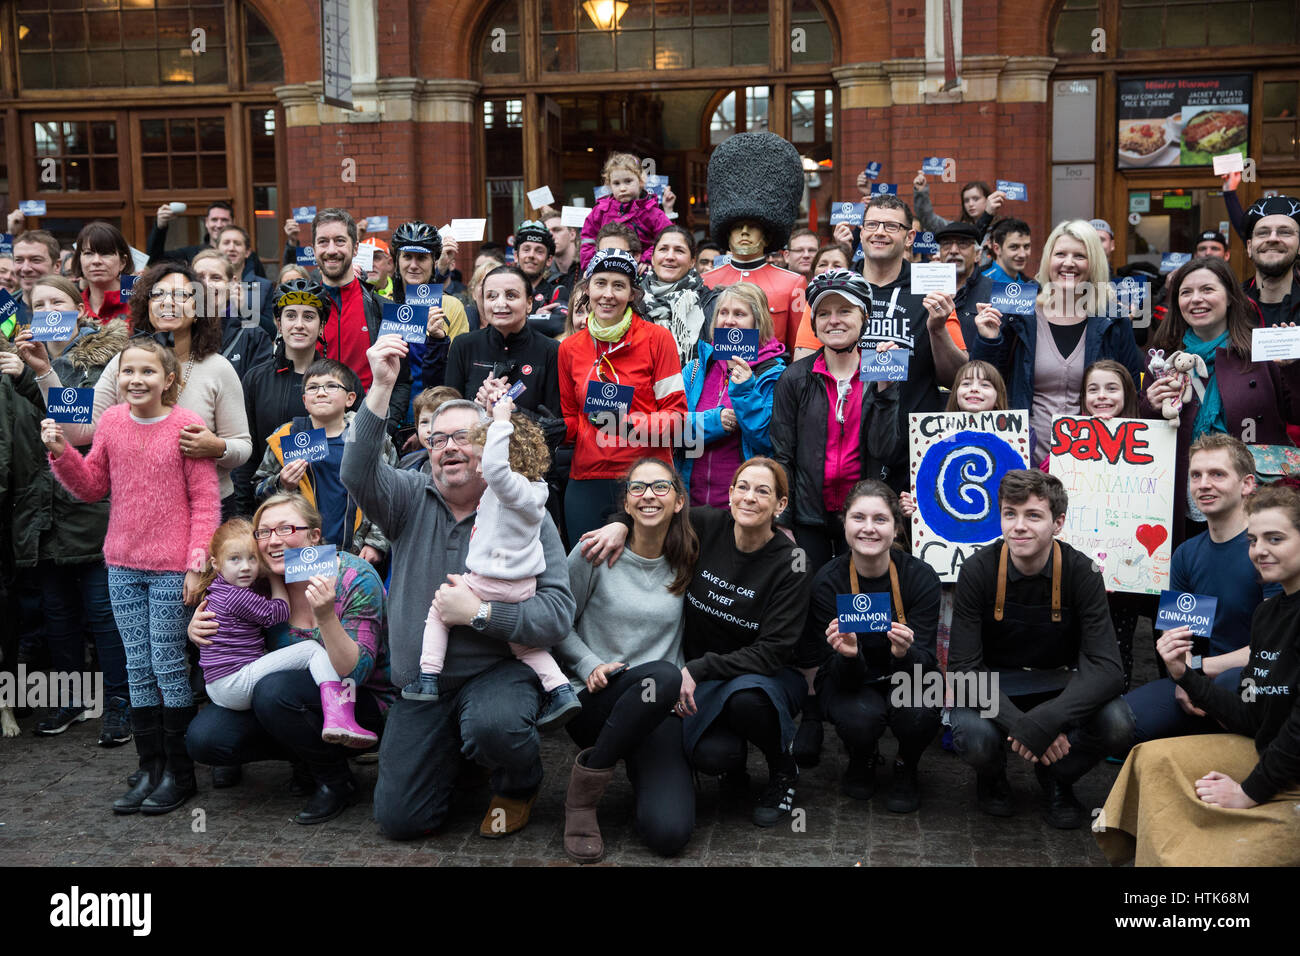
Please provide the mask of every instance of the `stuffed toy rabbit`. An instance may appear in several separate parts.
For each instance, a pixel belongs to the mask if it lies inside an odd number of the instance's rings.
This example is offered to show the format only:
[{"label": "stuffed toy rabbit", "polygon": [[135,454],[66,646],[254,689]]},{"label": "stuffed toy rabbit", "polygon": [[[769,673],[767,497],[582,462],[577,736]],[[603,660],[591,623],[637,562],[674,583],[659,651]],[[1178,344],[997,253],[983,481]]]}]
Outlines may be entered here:
[{"label": "stuffed toy rabbit", "polygon": [[[1172,353],[1164,361],[1163,377],[1168,378],[1179,391],[1176,397],[1165,399],[1162,405],[1162,414],[1175,428],[1179,423],[1180,414],[1184,405],[1191,400],[1195,385],[1202,379],[1208,378],[1208,369],[1203,359],[1197,355],[1179,350]],[[1155,360],[1150,367],[1155,368]]]}]

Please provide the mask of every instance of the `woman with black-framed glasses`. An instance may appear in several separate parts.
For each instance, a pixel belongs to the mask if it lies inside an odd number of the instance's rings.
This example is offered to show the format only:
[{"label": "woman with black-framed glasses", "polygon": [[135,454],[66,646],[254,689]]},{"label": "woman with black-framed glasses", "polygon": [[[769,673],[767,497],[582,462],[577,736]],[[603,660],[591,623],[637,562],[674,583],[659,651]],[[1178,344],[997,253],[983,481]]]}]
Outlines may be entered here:
[{"label": "woman with black-framed glasses", "polygon": [[590,564],[579,546],[574,548],[568,559],[570,585],[577,608],[570,635],[553,650],[557,659],[572,678],[583,712],[566,726],[569,734],[582,749],[575,759],[566,799],[565,853],[580,862],[596,862],[604,852],[595,810],[620,758],[625,760],[635,799],[636,829],[651,850],[665,856],[679,852],[690,838],[694,823],[694,790],[677,720],[670,719],[681,685],[684,594],[693,573],[699,545],[690,520],[685,486],[673,467],[655,458],[642,458],[627,471],[621,509],[631,528],[626,548],[618,562]]},{"label": "woman with black-framed glasses", "polygon": [[[181,434],[181,451],[188,459],[216,458],[224,520],[238,510],[231,473],[250,458],[252,447],[242,386],[233,365],[221,354],[221,317],[201,314],[198,298],[203,285],[194,270],[186,264],[168,261],[150,267],[138,280],[130,300],[131,325],[137,335],[148,335],[173,349],[180,367],[178,407],[191,410],[203,418],[204,426],[188,426]],[[97,423],[106,409],[124,400],[117,387],[119,355],[108,362],[96,386],[92,420]],[[75,445],[91,441],[95,425],[69,425],[64,432]],[[194,605],[199,596],[186,590],[186,604]]]}]

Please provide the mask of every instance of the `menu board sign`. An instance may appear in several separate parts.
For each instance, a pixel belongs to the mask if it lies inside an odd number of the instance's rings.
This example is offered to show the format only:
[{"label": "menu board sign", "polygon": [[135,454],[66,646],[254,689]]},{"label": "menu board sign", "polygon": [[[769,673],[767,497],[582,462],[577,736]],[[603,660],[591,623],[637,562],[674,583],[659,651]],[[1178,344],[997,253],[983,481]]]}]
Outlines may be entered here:
[{"label": "menu board sign", "polygon": [[1238,151],[1244,156],[1248,150],[1249,109],[1252,80],[1250,74],[1147,77],[1121,80],[1117,83],[1117,168],[1211,166],[1215,155]]}]

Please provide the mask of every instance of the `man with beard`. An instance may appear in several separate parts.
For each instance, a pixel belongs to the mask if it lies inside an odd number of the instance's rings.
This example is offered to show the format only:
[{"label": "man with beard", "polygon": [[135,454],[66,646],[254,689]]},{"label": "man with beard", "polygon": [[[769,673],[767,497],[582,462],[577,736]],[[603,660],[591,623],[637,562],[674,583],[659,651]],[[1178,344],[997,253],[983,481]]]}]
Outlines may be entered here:
[{"label": "man with beard", "polygon": [[557,249],[556,241],[551,231],[541,221],[525,220],[515,231],[515,243],[516,263],[527,279],[530,287],[530,326],[553,338],[562,334],[568,297],[568,288],[559,277],[553,280],[547,277],[547,270]]},{"label": "man with beard", "polygon": [[1285,196],[1274,196],[1257,201],[1246,213],[1247,255],[1255,265],[1256,273],[1242,288],[1260,311],[1264,327],[1300,321],[1300,271],[1297,267],[1297,254],[1300,249],[1300,200]]},{"label": "man with beard", "polygon": [[[365,353],[378,337],[382,316],[382,301],[354,274],[353,263],[358,237],[357,225],[350,214],[342,208],[332,207],[320,211],[312,221],[312,241],[322,284],[334,305],[321,334],[324,344],[324,356],[341,361],[357,374],[366,390],[371,386],[371,369]],[[391,397],[387,426],[390,433],[395,433],[404,421],[410,390],[410,368],[404,352]]]}]

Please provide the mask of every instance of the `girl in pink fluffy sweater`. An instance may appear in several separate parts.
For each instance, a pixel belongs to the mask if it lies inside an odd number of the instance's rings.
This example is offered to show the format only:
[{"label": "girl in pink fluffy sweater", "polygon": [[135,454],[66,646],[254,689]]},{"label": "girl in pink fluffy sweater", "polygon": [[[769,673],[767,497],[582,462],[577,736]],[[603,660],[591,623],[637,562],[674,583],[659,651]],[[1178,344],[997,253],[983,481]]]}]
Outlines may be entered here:
[{"label": "girl in pink fluffy sweater", "polygon": [[[597,249],[596,238],[601,228],[608,223],[622,223],[632,229],[640,240],[642,247],[641,262],[650,263],[657,235],[672,223],[654,195],[643,195],[644,177],[639,160],[631,154],[615,152],[610,155],[603,168],[603,183],[611,192],[599,200],[585,220],[581,231],[580,268],[584,270]],[[664,195],[664,206],[671,211],[674,200],[671,190],[667,189]]]},{"label": "girl in pink fluffy sweater", "polygon": [[186,751],[185,732],[195,712],[187,678],[185,650],[188,605],[196,600],[209,542],[219,522],[220,500],[215,459],[184,457],[179,441],[183,427],[203,423],[196,413],[174,406],[181,388],[173,352],[150,339],[134,339],[121,354],[118,385],[127,402],[108,408],[99,422],[91,452],[85,458],[65,442],[60,426],[50,418],[42,422],[42,439],[50,453],[52,471],[73,496],[85,501],[97,501],[111,494],[110,517],[104,549],[112,608],[126,651],[134,736],[143,772],[134,787],[112,804],[115,813],[161,814],[174,810],[196,793],[193,764]]}]

